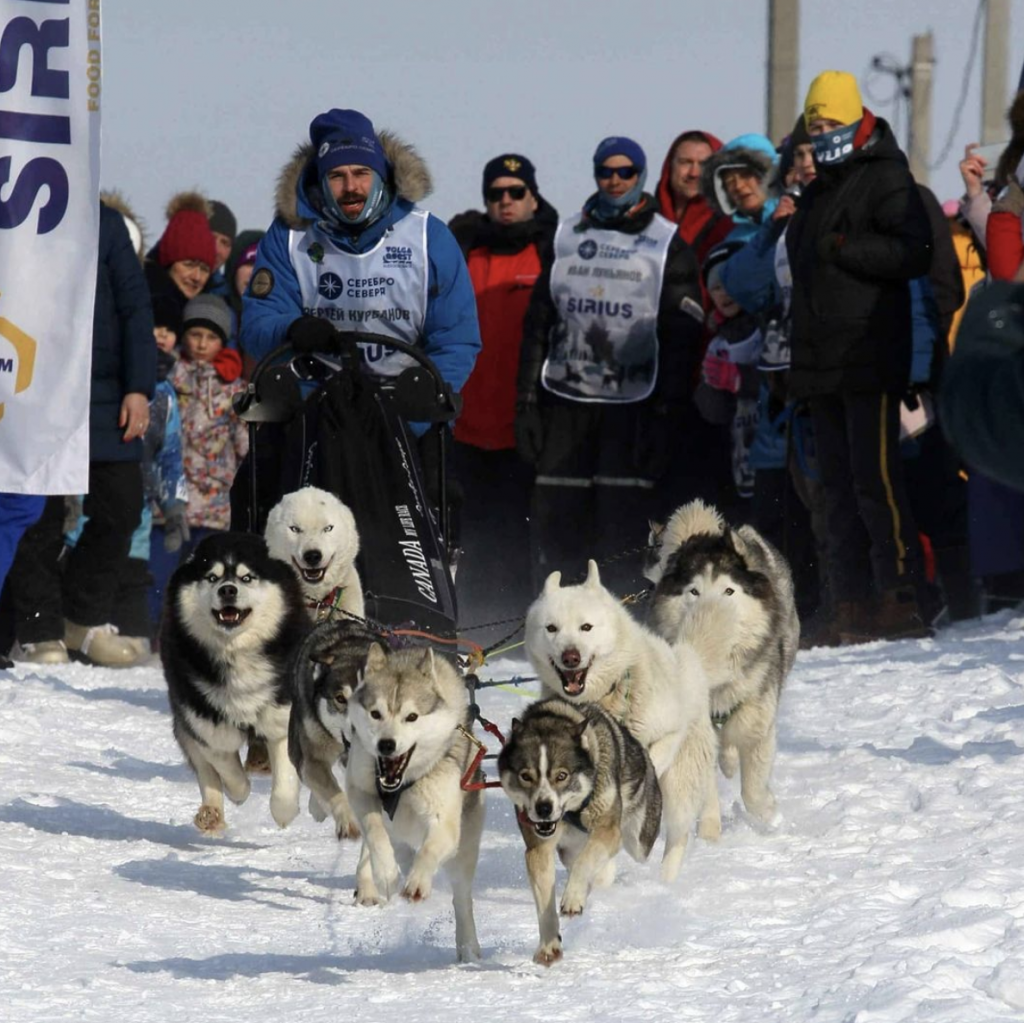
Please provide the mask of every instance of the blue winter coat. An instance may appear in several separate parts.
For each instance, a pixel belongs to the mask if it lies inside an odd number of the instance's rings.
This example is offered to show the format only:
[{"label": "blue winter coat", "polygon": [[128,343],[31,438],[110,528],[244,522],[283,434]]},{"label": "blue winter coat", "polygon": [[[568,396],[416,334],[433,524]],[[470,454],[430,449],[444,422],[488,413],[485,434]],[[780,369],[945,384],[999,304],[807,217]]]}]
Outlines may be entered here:
[{"label": "blue winter coat", "polygon": [[127,443],[123,441],[124,428],[118,424],[122,400],[127,393],[141,393],[149,399],[154,395],[157,356],[149,291],[143,271],[121,214],[101,203],[96,295],[94,311],[90,400],[90,460],[95,462],[112,461],[141,461],[144,447],[140,438]]},{"label": "blue winter coat", "polygon": [[[265,297],[255,298],[248,289],[243,298],[241,341],[244,352],[258,360],[285,342],[288,326],[303,313],[300,288],[288,251],[289,230],[304,230],[315,221],[325,228],[313,147],[302,145],[280,177],[277,195],[277,216],[259,246],[253,279],[265,267],[273,273],[273,288]],[[427,225],[427,243],[429,270],[428,303],[422,339],[423,351],[433,360],[444,379],[458,392],[471,372],[481,345],[474,292],[462,252],[446,224],[430,214]],[[414,209],[414,204],[431,190],[430,178],[418,154],[390,135],[379,136],[393,173],[396,196],[385,216],[357,235],[331,229],[330,235],[335,244],[354,252],[366,252],[373,248],[390,228]]]}]

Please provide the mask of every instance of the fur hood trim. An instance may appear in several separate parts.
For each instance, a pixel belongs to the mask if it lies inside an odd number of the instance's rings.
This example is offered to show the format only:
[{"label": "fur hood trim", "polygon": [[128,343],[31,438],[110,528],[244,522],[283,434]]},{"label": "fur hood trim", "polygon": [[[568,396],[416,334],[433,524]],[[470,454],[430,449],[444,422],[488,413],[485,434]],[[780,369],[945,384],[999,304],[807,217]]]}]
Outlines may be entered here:
[{"label": "fur hood trim", "polygon": [[166,219],[170,221],[178,212],[185,211],[200,212],[209,219],[212,214],[212,209],[207,199],[199,191],[184,191],[175,194],[169,201],[165,210]]},{"label": "fur hood trim", "polygon": [[724,148],[715,153],[704,163],[701,180],[701,190],[707,201],[714,210],[730,217],[737,211],[729,199],[721,182],[721,174],[728,168],[739,167],[753,172],[760,177],[769,196],[777,193],[777,186],[774,172],[775,162],[773,156],[761,150],[744,146],[736,146],[732,148]]},{"label": "fur hood trim", "polygon": [[[433,183],[425,163],[414,147],[387,131],[379,131],[378,137],[390,167],[395,196],[413,203],[419,202],[433,191]],[[299,214],[297,190],[300,182],[306,187],[319,185],[315,172],[315,151],[312,143],[304,142],[298,146],[278,177],[275,193],[275,212],[290,229],[304,230],[311,222]]]},{"label": "fur hood trim", "polygon": [[[100,192],[100,203],[121,214],[123,218],[130,221],[138,229],[139,239],[137,247],[140,253],[145,253],[147,249],[147,243],[145,225],[141,218],[135,213],[126,197],[118,190],[114,189]],[[140,259],[144,258],[140,254]]]}]

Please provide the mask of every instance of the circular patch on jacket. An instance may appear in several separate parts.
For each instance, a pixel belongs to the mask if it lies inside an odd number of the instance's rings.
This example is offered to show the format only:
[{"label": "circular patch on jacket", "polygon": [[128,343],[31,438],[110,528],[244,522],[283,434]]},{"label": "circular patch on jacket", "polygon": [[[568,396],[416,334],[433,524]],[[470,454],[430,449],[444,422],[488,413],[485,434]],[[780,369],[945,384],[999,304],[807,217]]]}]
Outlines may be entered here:
[{"label": "circular patch on jacket", "polygon": [[273,274],[271,270],[265,267],[256,271],[251,280],[250,285],[250,293],[253,297],[260,298],[264,298],[268,296],[273,289],[275,283]]},{"label": "circular patch on jacket", "polygon": [[315,242],[307,248],[307,255],[310,260],[315,263],[322,263],[324,256],[324,250],[322,244]]}]

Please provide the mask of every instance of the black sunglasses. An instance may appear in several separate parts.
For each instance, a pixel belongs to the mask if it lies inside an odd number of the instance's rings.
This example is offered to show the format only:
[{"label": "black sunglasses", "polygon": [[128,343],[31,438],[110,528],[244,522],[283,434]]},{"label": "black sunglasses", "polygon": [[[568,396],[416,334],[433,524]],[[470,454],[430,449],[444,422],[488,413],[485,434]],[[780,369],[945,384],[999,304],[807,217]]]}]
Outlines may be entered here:
[{"label": "black sunglasses", "polygon": [[610,180],[615,174],[625,181],[632,180],[640,173],[640,169],[633,165],[629,165],[622,167],[612,167],[602,166],[595,169],[595,178],[602,180]]},{"label": "black sunglasses", "polygon": [[495,203],[500,202],[506,192],[514,201],[519,201],[525,198],[527,191],[526,186],[508,186],[506,187],[492,187],[487,190],[486,195],[488,202]]}]

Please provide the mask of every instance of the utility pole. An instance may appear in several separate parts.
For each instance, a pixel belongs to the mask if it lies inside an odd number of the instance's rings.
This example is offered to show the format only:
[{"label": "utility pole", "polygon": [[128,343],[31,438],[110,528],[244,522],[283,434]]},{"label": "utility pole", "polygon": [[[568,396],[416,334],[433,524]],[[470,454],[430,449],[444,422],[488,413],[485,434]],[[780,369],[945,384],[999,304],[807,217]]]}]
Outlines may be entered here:
[{"label": "utility pole", "polygon": [[914,35],[912,44],[910,98],[910,122],[908,142],[908,156],[911,173],[919,184],[928,185],[931,135],[932,75],[934,61],[933,38],[930,31],[922,35]]},{"label": "utility pole", "polygon": [[1010,0],[987,0],[984,44],[981,143],[986,145],[1008,140],[1010,133],[1005,117],[1008,105],[1007,84],[1008,49],[1010,34]]},{"label": "utility pole", "polygon": [[769,0],[767,109],[766,113],[767,135],[776,145],[791,132],[799,109],[797,92],[799,63],[799,0]]}]

